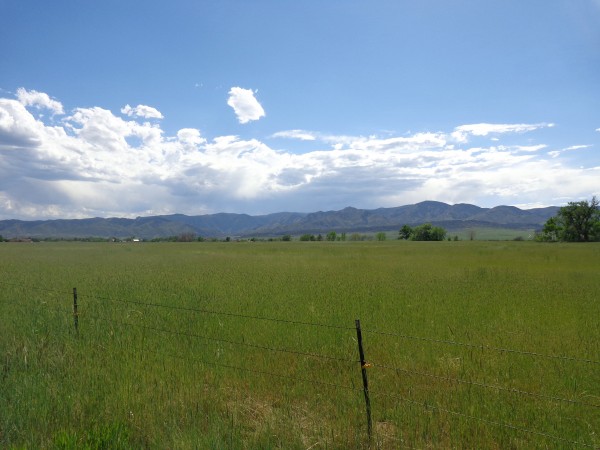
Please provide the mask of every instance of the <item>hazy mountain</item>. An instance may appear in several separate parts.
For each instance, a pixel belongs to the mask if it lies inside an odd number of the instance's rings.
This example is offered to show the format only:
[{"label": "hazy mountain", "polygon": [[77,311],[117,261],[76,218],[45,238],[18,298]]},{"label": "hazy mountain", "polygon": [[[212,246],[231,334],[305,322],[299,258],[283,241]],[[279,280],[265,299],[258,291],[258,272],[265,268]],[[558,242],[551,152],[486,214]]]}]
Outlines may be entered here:
[{"label": "hazy mountain", "polygon": [[191,233],[204,237],[247,236],[277,236],[285,234],[320,233],[335,232],[380,231],[398,229],[405,224],[416,225],[428,222],[453,230],[474,226],[479,226],[526,229],[531,228],[540,228],[549,217],[556,215],[558,207],[540,208],[525,210],[510,206],[499,206],[492,208],[483,208],[468,204],[449,205],[441,202],[426,201],[420,203],[392,208],[383,208],[367,210],[348,207],[338,211],[322,211],[310,213],[294,213],[284,212],[266,215],[254,216],[243,214],[222,213],[196,216],[188,216],[180,214],[148,217],[139,217],[135,219],[115,218],[91,218],[87,219],[31,221],[9,220],[0,221],[0,235],[6,238],[18,237],[59,238],[84,237],[137,237],[147,239]]}]

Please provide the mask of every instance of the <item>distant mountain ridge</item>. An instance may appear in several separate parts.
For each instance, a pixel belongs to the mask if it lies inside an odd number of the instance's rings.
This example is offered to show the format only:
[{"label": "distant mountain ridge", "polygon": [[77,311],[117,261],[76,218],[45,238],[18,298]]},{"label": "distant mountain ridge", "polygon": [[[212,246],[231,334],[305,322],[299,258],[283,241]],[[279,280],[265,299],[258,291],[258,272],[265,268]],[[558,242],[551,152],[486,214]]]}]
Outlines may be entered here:
[{"label": "distant mountain ridge", "polygon": [[523,229],[540,228],[547,220],[558,212],[559,206],[524,210],[511,206],[499,206],[492,208],[484,208],[469,204],[449,204],[433,201],[426,201],[415,204],[397,207],[368,210],[348,207],[338,211],[303,213],[284,212],[253,216],[245,214],[226,213],[192,216],[180,214],[131,218],[103,218],[69,219],[34,221],[6,220],[0,221],[0,234],[5,238],[23,237],[40,238],[83,238],[88,237],[115,238],[135,237],[146,239],[174,236],[186,233],[193,233],[199,236],[220,238],[225,236],[238,237],[254,237],[309,233],[385,231],[399,229],[403,224],[416,225],[428,222],[452,230],[477,226],[482,227]]}]

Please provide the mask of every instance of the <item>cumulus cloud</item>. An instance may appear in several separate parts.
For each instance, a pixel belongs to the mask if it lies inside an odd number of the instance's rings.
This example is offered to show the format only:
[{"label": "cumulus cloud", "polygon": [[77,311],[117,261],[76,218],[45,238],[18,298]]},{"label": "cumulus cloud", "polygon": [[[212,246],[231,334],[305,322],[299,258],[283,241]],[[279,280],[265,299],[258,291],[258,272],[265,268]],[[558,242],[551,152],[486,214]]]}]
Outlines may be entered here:
[{"label": "cumulus cloud", "polygon": [[[134,116],[120,116],[102,107],[76,108],[56,126],[35,117],[19,99],[0,98],[0,218],[42,219],[55,217],[130,216],[177,213],[197,214],[227,211],[256,214],[279,211],[313,211],[351,206],[369,208],[403,205],[429,199],[452,203],[463,202],[491,206],[502,204],[553,204],[556,199],[585,197],[600,190],[600,163],[591,161],[590,167],[570,167],[568,161],[545,151],[547,144],[531,144],[529,138],[540,128],[502,125],[487,128],[491,132],[531,133],[521,143],[473,146],[455,141],[452,135],[457,129],[474,134],[483,132],[483,128],[457,128],[444,132],[423,132],[400,136],[341,136],[298,130],[283,132],[278,136],[308,140],[313,149],[302,154],[273,149],[259,139],[244,139],[238,136],[220,136],[207,140],[199,129],[185,127],[168,135],[159,124],[143,122]],[[561,151],[575,151],[586,146],[573,145]]]},{"label": "cumulus cloud", "polygon": [[132,107],[128,104],[121,109],[121,113],[122,113],[130,117],[136,117],[160,119],[164,118],[161,112],[154,108],[149,106],[143,105],[137,105],[136,107]]},{"label": "cumulus cloud", "polygon": [[54,114],[65,114],[61,103],[50,98],[48,94],[39,92],[34,90],[29,91],[23,88],[19,88],[16,95],[19,102],[25,106],[32,106],[36,108],[43,108],[49,110]]},{"label": "cumulus cloud", "polygon": [[239,123],[245,124],[251,121],[259,120],[261,118],[265,116],[265,111],[254,95],[253,90],[237,87],[232,87],[229,92],[229,97],[227,103],[230,107],[232,107],[238,119]]},{"label": "cumulus cloud", "polygon": [[195,145],[201,144],[205,142],[205,139],[201,137],[201,134],[199,130],[190,128],[186,128],[184,129],[180,129],[177,133],[177,137],[180,142],[194,146]]}]

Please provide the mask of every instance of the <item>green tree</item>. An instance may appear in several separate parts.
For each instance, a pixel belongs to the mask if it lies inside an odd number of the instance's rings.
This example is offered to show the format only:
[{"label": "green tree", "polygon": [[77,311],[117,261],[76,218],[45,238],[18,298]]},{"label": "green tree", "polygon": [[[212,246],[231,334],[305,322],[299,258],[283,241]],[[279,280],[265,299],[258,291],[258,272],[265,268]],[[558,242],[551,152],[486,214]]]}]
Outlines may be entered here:
[{"label": "green tree", "polygon": [[551,218],[545,223],[541,239],[547,241],[557,240],[573,242],[583,242],[596,241],[600,240],[600,203],[595,196],[589,201],[570,202],[565,206],[560,208],[558,212],[557,216]]},{"label": "green tree", "polygon": [[413,228],[406,224],[400,229],[399,234],[399,239],[403,240],[407,240],[410,239],[413,233]]},{"label": "green tree", "polygon": [[286,241],[287,242],[292,240],[292,236],[289,234],[285,234],[287,235],[283,235],[281,239],[282,241]]},{"label": "green tree", "polygon": [[556,217],[550,217],[544,225],[541,236],[541,240],[546,241],[555,241],[559,240],[562,229],[558,223]]},{"label": "green tree", "polygon": [[327,233],[326,238],[327,241],[336,241],[337,235],[338,234],[334,231],[330,231],[332,232]]},{"label": "green tree", "polygon": [[378,232],[376,235],[376,239],[379,241],[385,241],[387,237],[386,233],[384,232]]},{"label": "green tree", "polygon": [[412,240],[419,241],[444,241],[446,234],[446,229],[440,227],[433,226],[429,223],[417,226],[413,229]]}]

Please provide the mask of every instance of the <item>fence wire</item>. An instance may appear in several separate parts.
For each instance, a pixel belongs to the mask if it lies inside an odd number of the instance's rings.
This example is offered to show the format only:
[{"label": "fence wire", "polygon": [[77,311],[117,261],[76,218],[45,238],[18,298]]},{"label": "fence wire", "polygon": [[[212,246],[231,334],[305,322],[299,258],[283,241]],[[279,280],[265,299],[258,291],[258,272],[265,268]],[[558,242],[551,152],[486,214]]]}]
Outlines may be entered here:
[{"label": "fence wire", "polygon": [[[200,339],[262,350],[354,364],[361,363],[358,360],[295,350],[237,341],[211,336],[207,336],[101,317],[83,310],[80,301],[78,317],[89,317],[95,320],[106,321],[125,327],[136,327],[155,332]],[[593,445],[568,439],[541,431],[451,410],[435,404],[416,400],[391,392],[371,392],[374,397],[383,396],[421,407],[425,410],[433,410],[469,420],[545,438],[559,443],[589,448],[600,448]],[[237,317],[256,320],[355,331],[355,327],[332,324],[316,323],[206,309],[131,300],[117,299],[83,294],[79,292],[78,299],[88,299],[198,313]],[[588,407],[600,408],[600,405],[563,397],[538,393],[476,381],[471,381],[372,362],[372,367],[452,382],[476,386],[481,388]],[[432,343],[449,345],[550,359],[593,364],[600,364],[598,360],[497,347],[486,345],[439,339],[362,328],[362,332],[397,338],[417,340]],[[339,389],[361,392],[361,388],[244,367],[225,364],[193,357],[189,357],[145,348],[144,350],[161,356],[197,362],[202,364],[259,375]],[[64,296],[72,296],[73,292],[44,288],[26,287],[1,280],[1,284]],[[40,306],[67,315],[73,315],[73,311],[69,311],[44,301]]]},{"label": "fence wire", "polygon": [[481,350],[489,350],[504,353],[509,353],[542,358],[579,362],[594,364],[600,364],[599,360],[580,358],[564,355],[558,355],[546,354],[538,352],[513,349],[492,346],[484,344],[478,344],[424,337],[376,330],[367,328],[362,330],[364,333],[368,333],[380,335],[427,342],[432,343],[464,347]]}]

